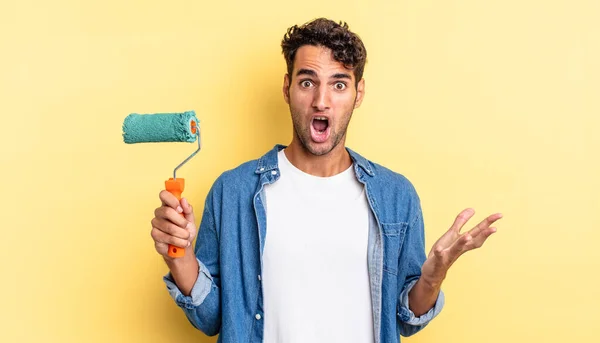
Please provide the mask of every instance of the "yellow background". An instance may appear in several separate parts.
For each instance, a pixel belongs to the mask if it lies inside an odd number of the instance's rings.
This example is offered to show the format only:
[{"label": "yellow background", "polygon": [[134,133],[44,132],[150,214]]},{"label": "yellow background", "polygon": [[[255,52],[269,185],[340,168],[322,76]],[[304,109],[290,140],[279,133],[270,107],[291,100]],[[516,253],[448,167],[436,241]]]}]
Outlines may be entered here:
[{"label": "yellow background", "polygon": [[504,213],[497,232],[481,249],[463,256],[452,268],[444,286],[447,297],[446,309],[423,331],[405,342],[599,342],[599,268],[600,115],[600,3],[596,1],[315,1],[83,1],[6,1],[0,7],[1,54],[0,77],[2,216],[0,341],[5,342],[214,342],[193,328],[168,296],[161,278],[167,270],[150,241],[150,223],[165,178],[195,147],[187,144],[127,145],[122,142],[121,123],[127,114],[196,110],[202,125],[203,149],[178,175],[186,179],[186,195],[198,210],[213,180],[223,171],[261,155],[276,143],[290,143],[291,121],[280,91],[285,68],[279,45],[286,28],[320,16],[346,21],[363,39],[368,50],[365,101],[352,120],[347,144],[362,154],[407,176],[415,185],[423,201],[428,249],[447,228],[461,209],[472,206],[477,212],[471,224],[496,211]]}]

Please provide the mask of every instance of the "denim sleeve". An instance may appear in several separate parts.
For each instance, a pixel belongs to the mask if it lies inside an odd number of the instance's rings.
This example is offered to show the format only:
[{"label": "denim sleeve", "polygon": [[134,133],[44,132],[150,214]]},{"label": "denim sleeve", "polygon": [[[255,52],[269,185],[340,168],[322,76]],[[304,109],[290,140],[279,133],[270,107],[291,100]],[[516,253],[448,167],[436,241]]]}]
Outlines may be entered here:
[{"label": "denim sleeve", "polygon": [[215,227],[209,199],[212,193],[209,193],[204,210],[194,249],[199,266],[198,277],[193,287],[189,296],[183,294],[174,281],[170,272],[162,278],[170,295],[178,306],[183,310],[187,318],[192,325],[209,336],[213,336],[219,333],[221,325],[220,288],[219,263],[219,248],[218,237]]},{"label": "denim sleeve", "polygon": [[444,305],[445,300],[444,293],[440,290],[435,304],[428,312],[418,317],[410,310],[409,303],[409,292],[421,276],[421,268],[426,259],[424,236],[424,225],[420,206],[417,199],[417,204],[414,211],[414,218],[406,229],[402,251],[399,260],[399,270],[403,271],[402,275],[398,275],[401,286],[401,290],[398,298],[397,315],[401,335],[407,337],[415,334],[420,331],[428,325],[430,321],[440,313]]},{"label": "denim sleeve", "polygon": [[428,312],[418,317],[410,310],[409,303],[409,299],[408,295],[414,284],[416,284],[417,280],[412,280],[407,286],[400,296],[398,316],[401,322],[403,336],[409,336],[414,334],[423,328],[435,317],[440,313],[444,305],[445,300],[443,291],[440,290],[435,304]]}]

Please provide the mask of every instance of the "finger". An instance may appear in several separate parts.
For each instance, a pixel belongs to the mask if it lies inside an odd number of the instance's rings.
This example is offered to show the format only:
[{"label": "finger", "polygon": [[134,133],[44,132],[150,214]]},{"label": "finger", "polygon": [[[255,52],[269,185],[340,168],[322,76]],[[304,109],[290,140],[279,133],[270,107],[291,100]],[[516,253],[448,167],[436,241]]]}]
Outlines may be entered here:
[{"label": "finger", "polygon": [[495,227],[489,227],[491,228],[484,229],[480,232],[478,236],[473,239],[470,248],[469,246],[469,250],[480,248],[491,235],[497,231]]},{"label": "finger", "polygon": [[470,208],[468,208],[459,213],[450,229],[450,231],[460,232],[460,231],[466,222],[474,215],[475,211]]},{"label": "finger", "polygon": [[177,238],[188,240],[190,236],[190,232],[189,228],[193,226],[189,225],[191,226],[186,225],[186,227],[182,228],[166,220],[158,218],[154,218],[151,222],[152,227],[157,229],[166,234],[173,236]]},{"label": "finger", "polygon": [[182,213],[183,211],[179,201],[174,195],[169,192],[165,190],[163,190],[159,193],[159,197],[162,203],[162,205],[170,207],[177,211],[178,213]]},{"label": "finger", "polygon": [[167,244],[158,242],[155,241],[155,249],[160,255],[167,256],[168,254],[168,249],[169,249]]},{"label": "finger", "polygon": [[193,208],[186,198],[182,198],[181,200],[181,204],[185,218],[189,221],[193,223],[195,223],[195,217],[193,212]]},{"label": "finger", "polygon": [[470,236],[476,237],[484,230],[488,228],[495,222],[504,216],[500,213],[496,213],[489,216],[483,220],[476,226],[468,232],[472,235]]},{"label": "finger", "polygon": [[155,247],[158,244],[163,244],[172,245],[181,248],[186,248],[192,244],[189,240],[176,237],[166,233],[158,228],[153,228],[151,235],[155,243]]},{"label": "finger", "polygon": [[193,209],[191,204],[190,204],[186,198],[182,198],[181,200],[181,204],[183,211],[184,214],[191,214],[193,213]]},{"label": "finger", "polygon": [[166,206],[162,206],[154,210],[155,217],[167,220],[175,224],[180,227],[185,228],[189,221],[170,207]]},{"label": "finger", "polygon": [[196,237],[196,229],[194,228],[190,229],[188,229],[188,231],[190,235],[188,239],[188,241],[192,242],[193,244],[193,242]]},{"label": "finger", "polygon": [[466,233],[461,236],[452,244],[448,250],[448,254],[451,261],[455,260],[461,255],[469,249],[468,246],[472,243],[473,237],[468,233]]}]

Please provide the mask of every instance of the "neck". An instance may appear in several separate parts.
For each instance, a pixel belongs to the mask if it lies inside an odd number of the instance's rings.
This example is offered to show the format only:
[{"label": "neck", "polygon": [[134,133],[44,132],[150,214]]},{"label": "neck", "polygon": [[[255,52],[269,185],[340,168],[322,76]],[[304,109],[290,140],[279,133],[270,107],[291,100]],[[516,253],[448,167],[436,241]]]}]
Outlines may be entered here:
[{"label": "neck", "polygon": [[291,144],[284,150],[287,158],[295,167],[308,174],[320,177],[328,177],[336,175],[344,171],[351,166],[352,162],[350,155],[345,148],[344,139],[332,150],[325,155],[317,156],[309,152],[297,139],[293,139]]}]

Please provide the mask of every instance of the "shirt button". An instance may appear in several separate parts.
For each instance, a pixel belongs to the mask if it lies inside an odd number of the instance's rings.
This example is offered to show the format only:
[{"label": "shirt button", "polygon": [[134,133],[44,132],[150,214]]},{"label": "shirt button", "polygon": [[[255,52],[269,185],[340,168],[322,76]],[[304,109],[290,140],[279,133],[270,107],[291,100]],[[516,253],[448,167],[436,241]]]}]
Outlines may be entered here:
[{"label": "shirt button", "polygon": [[260,314],[256,314],[255,318],[258,320],[260,320],[261,319],[261,315]]},{"label": "shirt button", "polygon": [[273,175],[277,175],[277,171],[274,170],[270,173]]},{"label": "shirt button", "polygon": [[258,280],[261,281],[261,275],[258,275]]},{"label": "shirt button", "polygon": [[264,167],[262,167],[261,166],[260,171],[264,171]]}]

